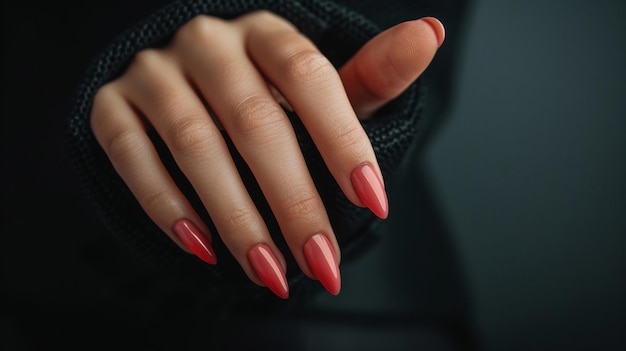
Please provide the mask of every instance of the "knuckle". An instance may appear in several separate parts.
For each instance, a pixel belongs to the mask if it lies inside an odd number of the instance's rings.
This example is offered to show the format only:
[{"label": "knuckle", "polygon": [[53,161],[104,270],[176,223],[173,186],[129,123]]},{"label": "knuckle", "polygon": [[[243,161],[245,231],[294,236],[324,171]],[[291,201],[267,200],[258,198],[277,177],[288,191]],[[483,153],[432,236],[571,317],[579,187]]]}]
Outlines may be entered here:
[{"label": "knuckle", "polygon": [[206,120],[199,118],[195,114],[181,110],[170,114],[172,117],[169,124],[167,133],[170,138],[172,151],[183,153],[188,153],[194,155],[206,153],[209,149],[208,145],[216,136],[215,129],[210,127]]},{"label": "knuckle", "polygon": [[292,23],[288,21],[284,18],[268,10],[264,9],[260,9],[251,12],[248,14],[242,16],[237,20],[247,24],[248,30],[256,30],[265,28],[282,29],[296,30]]},{"label": "knuckle", "polygon": [[143,147],[141,140],[142,136],[137,134],[135,131],[130,131],[121,128],[110,132],[108,136],[106,136],[102,145],[109,158],[116,163],[127,164],[134,159],[136,155],[140,153]]},{"label": "knuckle", "polygon": [[190,43],[196,45],[195,43],[200,42],[205,43],[213,41],[225,27],[222,19],[206,15],[197,15],[182,26],[176,33],[173,39],[175,43]]},{"label": "knuckle", "polygon": [[108,111],[111,104],[112,99],[116,96],[117,90],[113,87],[112,83],[107,83],[99,88],[95,95],[94,95],[92,108],[90,114],[90,120],[91,126],[94,131],[98,131],[100,128],[106,121],[108,115]]},{"label": "knuckle", "polygon": [[231,230],[237,231],[241,229],[248,228],[254,225],[256,218],[253,212],[245,208],[236,208],[226,212],[227,214],[223,219],[226,226],[230,227]]},{"label": "knuckle", "polygon": [[161,72],[164,62],[164,55],[162,51],[158,49],[152,48],[147,48],[140,51],[134,56],[130,65],[128,69],[138,69],[145,70],[149,72]]},{"label": "knuckle", "polygon": [[[390,80],[388,75],[384,75],[382,76],[376,72],[372,72],[369,68],[358,64],[356,64],[356,75],[358,80],[362,87],[366,90],[367,94],[376,99],[384,101],[392,97],[390,86]],[[381,67],[388,67],[385,65],[381,65]]]},{"label": "knuckle", "polygon": [[352,124],[347,125],[342,125],[337,127],[332,134],[332,136],[327,139],[325,149],[332,153],[338,152],[345,153],[351,153],[357,155],[363,154],[365,149],[362,142],[364,137],[362,131],[359,127]]},{"label": "knuckle", "polygon": [[100,88],[95,94],[89,121],[91,129],[96,139],[112,161],[123,162],[138,152],[142,147],[142,137],[137,130],[128,129],[121,126],[119,124],[112,106],[117,103],[120,96],[116,87],[112,83],[108,83]]},{"label": "knuckle", "polygon": [[112,82],[109,82],[102,85],[95,94],[94,97],[94,105],[105,101],[116,94],[118,92],[117,91]]},{"label": "knuckle", "polygon": [[278,16],[272,12],[266,9],[261,9],[259,10],[253,11],[250,15],[250,17],[255,17],[253,18],[257,21],[261,21],[265,23],[270,22],[270,23],[278,20],[280,16]]},{"label": "knuckle", "polygon": [[[411,82],[406,79],[412,75],[407,75],[406,67],[400,66],[403,64],[394,58],[399,57],[406,57],[409,55],[403,54],[394,54],[393,51],[389,51],[383,57],[381,64],[382,67],[387,67],[383,76],[379,72],[380,79],[375,80],[376,84],[368,84],[366,89],[368,89],[372,92],[374,96],[382,100],[386,100],[392,98],[398,89],[397,87],[410,83]],[[362,72],[362,81],[368,81],[373,82],[374,80],[368,79],[366,78],[367,72]]]},{"label": "knuckle", "polygon": [[282,112],[278,107],[275,102],[260,95],[253,95],[244,99],[234,107],[235,116],[233,125],[236,133],[245,134],[250,134],[259,131],[274,131],[281,128],[279,127],[283,118]]},{"label": "knuckle", "polygon": [[174,201],[167,190],[157,190],[148,193],[139,199],[139,201],[144,209],[148,214],[153,213],[158,213],[160,208],[166,207]]},{"label": "knuckle", "polygon": [[334,74],[335,70],[327,58],[317,51],[309,49],[300,50],[290,55],[286,60],[285,64],[287,75],[293,80],[306,86],[311,86],[316,85],[320,82],[324,81],[329,78],[331,74]]},{"label": "knuckle", "polygon": [[319,199],[313,192],[306,190],[304,191],[299,191],[288,197],[284,202],[284,208],[283,213],[286,219],[290,221],[299,220],[314,221],[319,217],[318,211],[323,208]]}]

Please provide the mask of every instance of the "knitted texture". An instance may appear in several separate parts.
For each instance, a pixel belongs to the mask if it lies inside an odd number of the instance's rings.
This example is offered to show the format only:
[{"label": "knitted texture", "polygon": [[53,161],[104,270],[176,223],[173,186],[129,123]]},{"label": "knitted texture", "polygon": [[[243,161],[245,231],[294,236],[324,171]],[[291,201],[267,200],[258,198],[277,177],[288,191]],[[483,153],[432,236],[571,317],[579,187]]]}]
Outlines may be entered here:
[{"label": "knitted texture", "polygon": [[[207,14],[224,18],[232,18],[257,9],[266,9],[284,17],[296,25],[301,32],[312,40],[337,68],[368,40],[381,30],[376,25],[358,14],[329,1],[265,1],[245,0],[237,1],[178,1],[162,8],[122,34],[95,58],[78,88],[72,110],[68,118],[68,139],[72,158],[82,178],[85,192],[89,196],[109,230],[122,242],[141,254],[160,268],[173,271],[185,281],[201,291],[208,298],[236,300],[268,298],[268,290],[252,283],[224,245],[210,219],[190,185],[176,166],[162,141],[157,135],[151,135],[166,165],[183,191],[209,226],[213,237],[213,245],[219,260],[217,266],[211,266],[182,251],[151,221],[117,173],[96,141],[89,125],[90,112],[94,96],[100,86],[120,75],[137,52],[145,48],[159,46],[167,42],[178,28],[198,14]],[[372,143],[384,177],[389,178],[397,168],[420,129],[420,104],[422,92],[417,81],[401,95],[362,124]],[[342,250],[346,250],[360,241],[366,228],[375,218],[371,213],[350,203],[331,176],[309,135],[296,115],[288,112],[310,172],[326,207],[332,225]],[[277,224],[250,170],[225,135],[246,186],[266,222],[274,240],[287,259],[291,296],[317,289],[318,283],[314,284],[300,272],[290,253]]]}]

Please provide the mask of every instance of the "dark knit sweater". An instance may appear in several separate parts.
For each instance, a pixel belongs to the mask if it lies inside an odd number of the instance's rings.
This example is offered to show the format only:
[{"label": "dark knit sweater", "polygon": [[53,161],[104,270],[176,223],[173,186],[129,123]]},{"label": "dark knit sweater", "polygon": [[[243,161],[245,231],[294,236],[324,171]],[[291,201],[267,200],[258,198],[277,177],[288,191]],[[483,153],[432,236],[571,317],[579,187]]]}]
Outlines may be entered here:
[{"label": "dark knit sweater", "polygon": [[[431,6],[428,2],[392,1],[379,2],[367,1],[336,1],[247,0],[235,1],[213,0],[176,1],[158,10],[122,34],[95,58],[78,89],[73,110],[68,119],[69,141],[73,159],[82,177],[85,187],[103,221],[117,238],[161,269],[170,270],[203,294],[217,301],[229,301],[235,303],[272,299],[267,290],[251,283],[220,239],[209,217],[187,181],[178,170],[159,137],[152,135],[166,165],[213,233],[215,251],[220,260],[216,266],[210,266],[179,249],[148,217],[111,165],[95,139],[89,126],[89,117],[94,95],[100,86],[121,74],[135,53],[142,49],[163,45],[179,27],[198,14],[208,14],[225,18],[231,18],[258,9],[267,9],[291,21],[303,33],[311,39],[336,67],[340,66],[368,40],[383,29],[400,21],[436,14],[447,9]],[[438,113],[422,114],[422,107],[430,101],[441,104],[442,85],[446,78],[444,73],[438,82],[427,84],[428,80],[420,78],[399,97],[380,110],[373,118],[363,122],[363,126],[372,143],[385,179],[391,178],[403,162],[410,162],[433,124],[432,117],[437,118]],[[355,206],[347,200],[330,174],[306,131],[295,114],[289,113],[307,164],[325,205],[339,243],[343,252],[363,250],[367,242],[364,229],[377,219],[367,210]],[[302,275],[289,252],[278,226],[251,173],[234,148],[230,147],[245,184],[264,218],[273,238],[287,259],[288,275],[292,299],[304,298],[319,289],[319,285]],[[429,100],[429,92],[436,92],[437,99]]]}]

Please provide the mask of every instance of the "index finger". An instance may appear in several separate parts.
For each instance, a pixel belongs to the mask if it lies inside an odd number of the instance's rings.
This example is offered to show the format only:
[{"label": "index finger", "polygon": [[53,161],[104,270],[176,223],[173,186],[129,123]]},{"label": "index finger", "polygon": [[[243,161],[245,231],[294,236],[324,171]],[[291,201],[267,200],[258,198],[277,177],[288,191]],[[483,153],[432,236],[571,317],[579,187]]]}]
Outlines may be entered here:
[{"label": "index finger", "polygon": [[[356,115],[350,103],[338,72],[335,68],[310,40],[295,30],[290,24],[274,16],[260,21],[250,21],[246,38],[246,43],[250,57],[271,82],[279,90],[296,112],[315,143],[329,170],[348,199],[358,206],[367,207],[380,218],[386,218],[388,214],[388,203],[381,172],[371,143]],[[272,21],[272,25],[268,25],[266,21]]]}]

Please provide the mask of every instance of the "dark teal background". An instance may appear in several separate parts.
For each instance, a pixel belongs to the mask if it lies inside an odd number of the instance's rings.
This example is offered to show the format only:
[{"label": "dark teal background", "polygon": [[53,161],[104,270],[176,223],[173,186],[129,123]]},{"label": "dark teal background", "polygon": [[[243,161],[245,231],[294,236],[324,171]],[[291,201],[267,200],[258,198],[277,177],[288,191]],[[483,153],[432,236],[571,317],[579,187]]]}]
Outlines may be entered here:
[{"label": "dark teal background", "polygon": [[614,0],[586,1],[507,1],[483,0],[476,3],[470,21],[458,75],[455,103],[451,108],[449,121],[431,143],[427,155],[427,163],[457,244],[475,300],[477,321],[489,350],[609,350],[624,349],[626,341],[626,2]]}]

